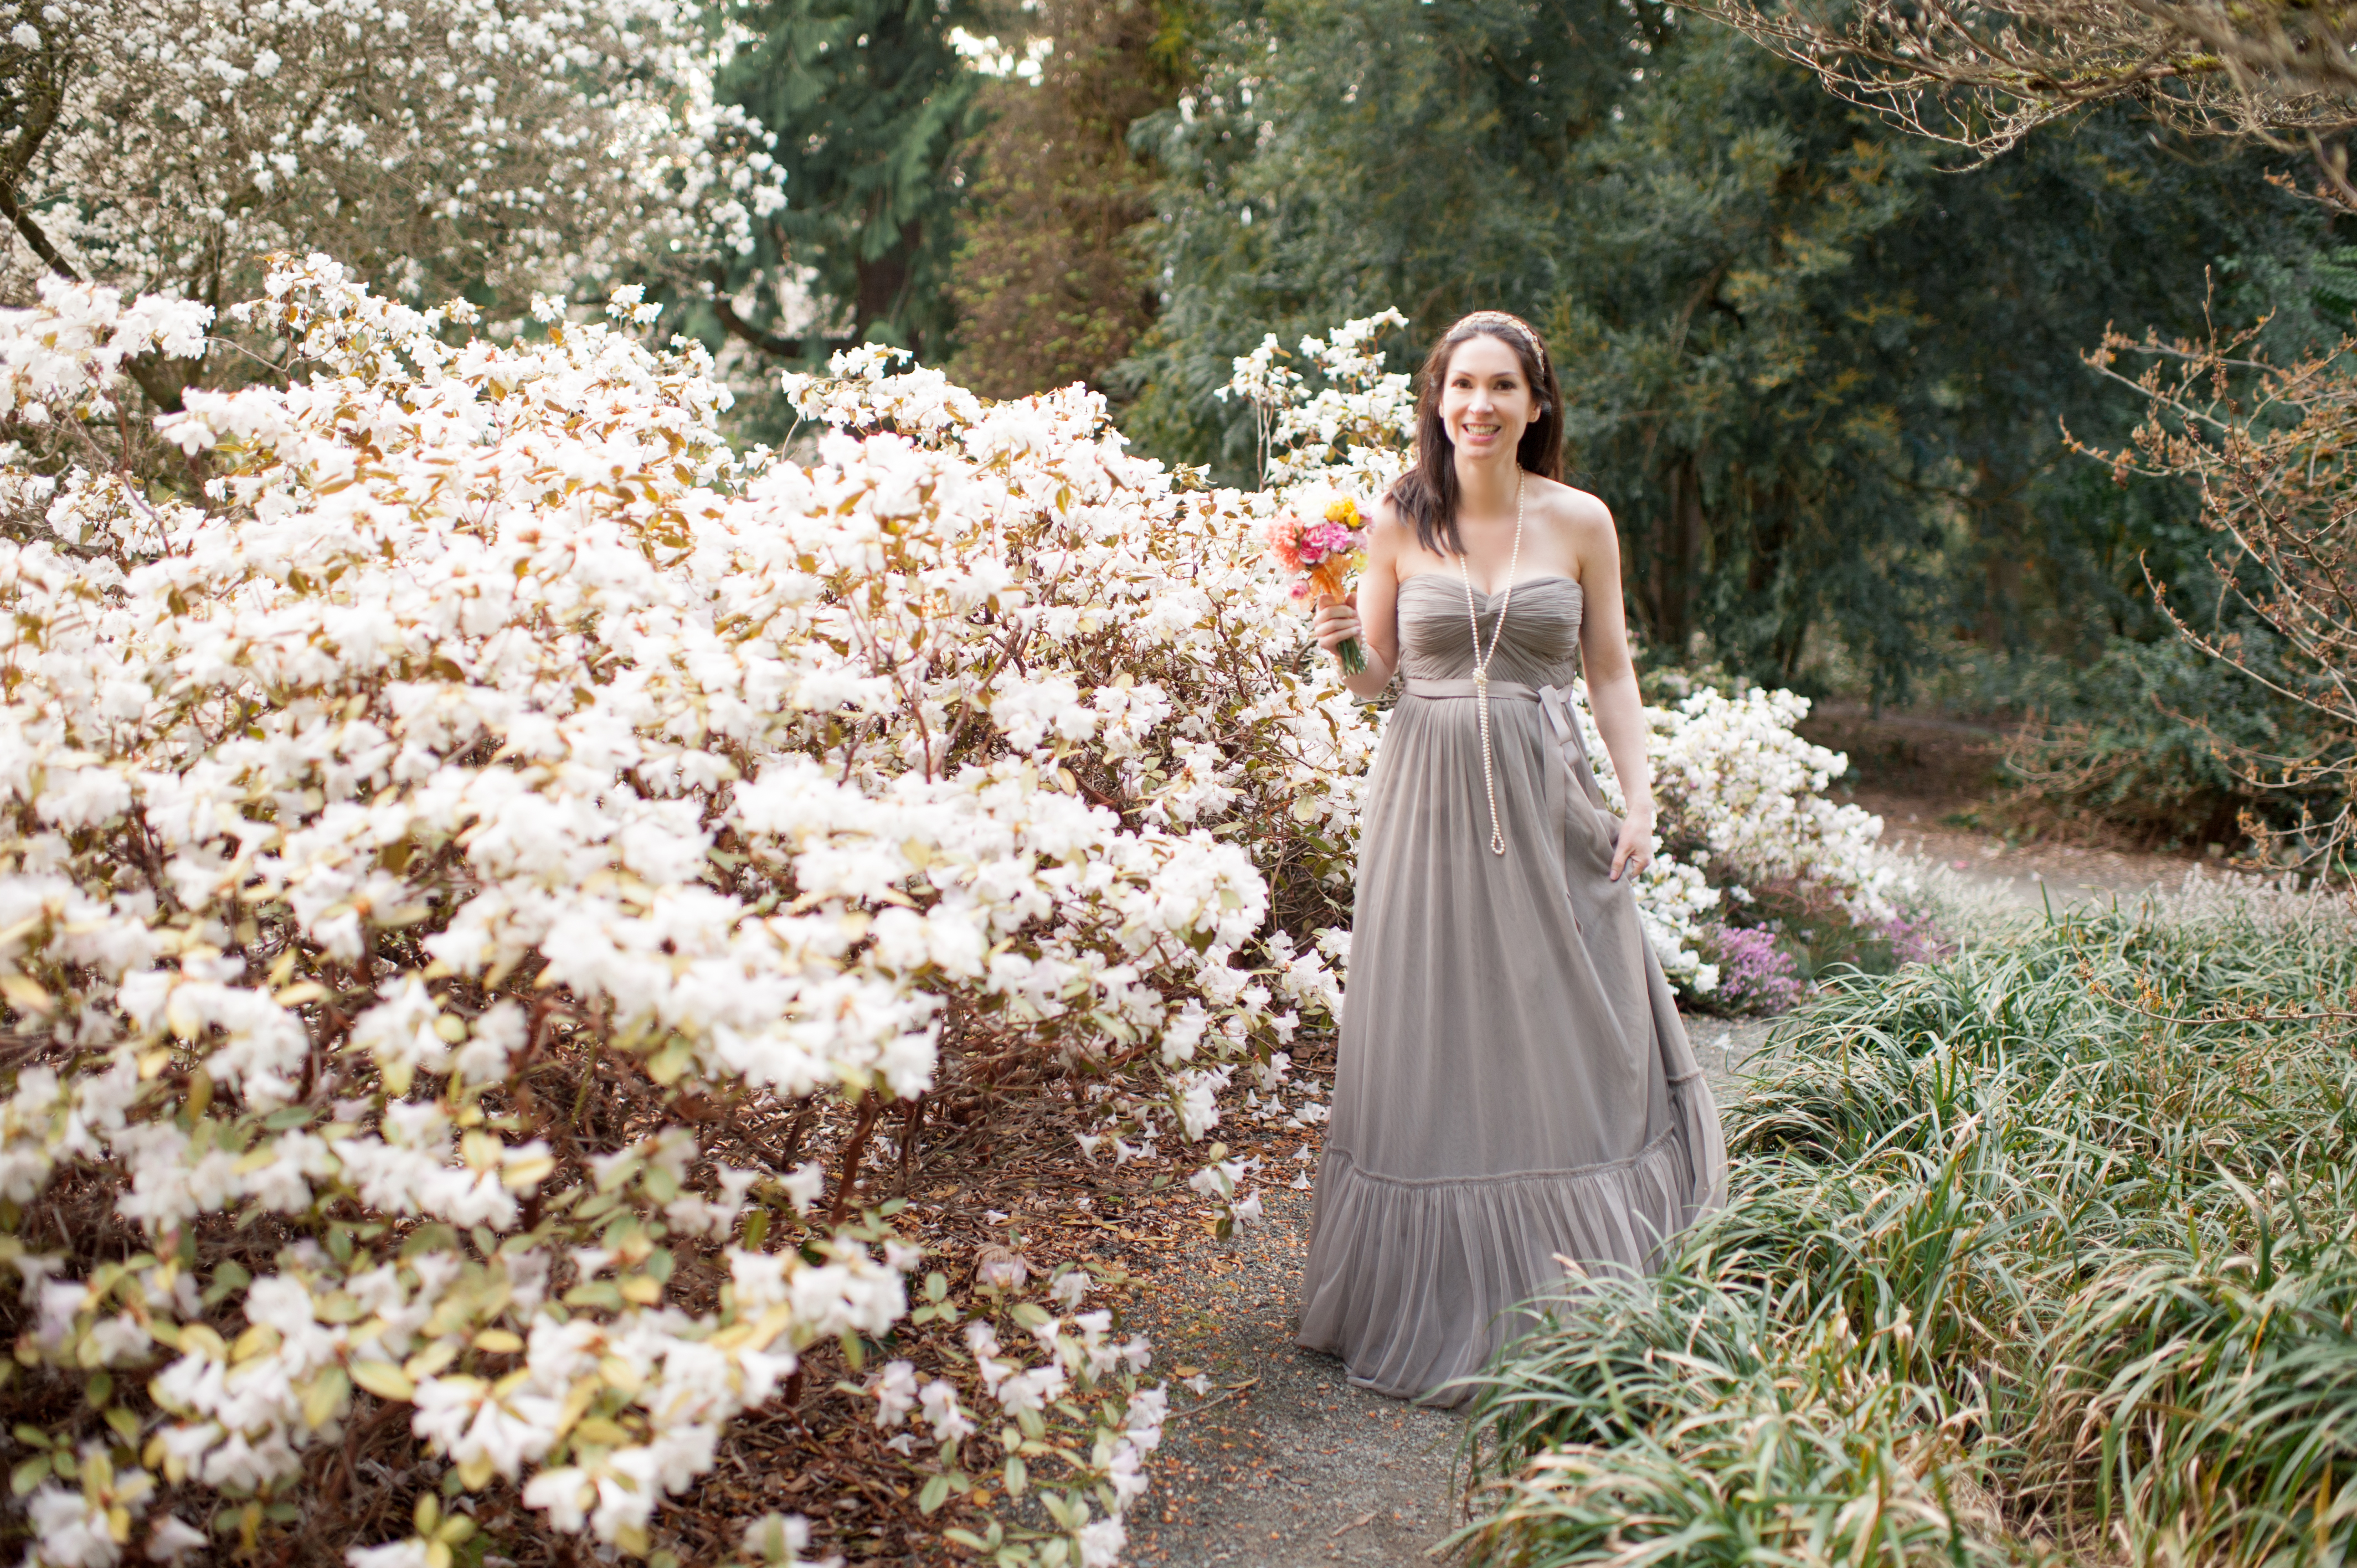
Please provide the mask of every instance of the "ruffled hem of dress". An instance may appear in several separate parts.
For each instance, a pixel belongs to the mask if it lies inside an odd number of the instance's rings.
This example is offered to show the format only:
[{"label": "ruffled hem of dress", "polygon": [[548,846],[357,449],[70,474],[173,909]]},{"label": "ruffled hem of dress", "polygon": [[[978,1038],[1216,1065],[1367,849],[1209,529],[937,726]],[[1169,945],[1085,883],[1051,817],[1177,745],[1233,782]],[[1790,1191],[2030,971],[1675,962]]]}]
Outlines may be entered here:
[{"label": "ruffled hem of dress", "polygon": [[1304,1273],[1304,1306],[1297,1343],[1340,1357],[1354,1386],[1440,1408],[1462,1404],[1472,1391],[1443,1386],[1480,1370],[1503,1344],[1529,1330],[1534,1320],[1517,1308],[1560,1285],[1566,1275],[1558,1257],[1572,1259],[1589,1273],[1652,1271],[1665,1241],[1725,1198],[1725,1152],[1714,1100],[1700,1073],[1670,1081],[1671,1125],[1631,1159],[1577,1169],[1435,1181],[1403,1181],[1360,1170],[1345,1150],[1330,1150],[1319,1178],[1318,1225]]}]

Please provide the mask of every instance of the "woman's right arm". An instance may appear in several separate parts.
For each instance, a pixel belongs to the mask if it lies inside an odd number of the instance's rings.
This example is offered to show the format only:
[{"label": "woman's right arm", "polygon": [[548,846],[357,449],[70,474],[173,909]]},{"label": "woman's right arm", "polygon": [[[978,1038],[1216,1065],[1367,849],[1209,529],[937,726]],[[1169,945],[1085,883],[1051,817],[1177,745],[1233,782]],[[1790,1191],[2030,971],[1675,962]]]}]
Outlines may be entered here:
[{"label": "woman's right arm", "polygon": [[1361,674],[1345,677],[1345,687],[1360,699],[1373,700],[1388,686],[1398,665],[1398,639],[1396,615],[1397,577],[1403,527],[1387,499],[1377,506],[1375,518],[1368,532],[1367,559],[1357,587],[1342,602],[1325,601],[1313,620],[1313,633],[1319,645],[1331,653],[1346,639],[1357,637],[1368,666]]}]

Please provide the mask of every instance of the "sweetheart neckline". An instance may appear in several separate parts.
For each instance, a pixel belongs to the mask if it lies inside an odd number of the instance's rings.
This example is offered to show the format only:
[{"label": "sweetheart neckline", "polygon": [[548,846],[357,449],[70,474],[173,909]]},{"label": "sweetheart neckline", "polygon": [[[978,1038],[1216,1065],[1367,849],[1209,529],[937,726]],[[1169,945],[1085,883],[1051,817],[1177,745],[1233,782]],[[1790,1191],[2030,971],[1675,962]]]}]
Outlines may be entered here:
[{"label": "sweetheart neckline", "polygon": [[[1551,574],[1519,580],[1508,586],[1512,588],[1525,588],[1537,584],[1550,582],[1564,582],[1585,593],[1577,578],[1559,574]],[[1414,574],[1399,582],[1398,586],[1402,588],[1414,582],[1426,578],[1445,578],[1447,574],[1436,571]],[[1485,598],[1497,596],[1506,589],[1490,590],[1473,587],[1471,592]],[[1460,585],[1469,585],[1459,579]]]}]

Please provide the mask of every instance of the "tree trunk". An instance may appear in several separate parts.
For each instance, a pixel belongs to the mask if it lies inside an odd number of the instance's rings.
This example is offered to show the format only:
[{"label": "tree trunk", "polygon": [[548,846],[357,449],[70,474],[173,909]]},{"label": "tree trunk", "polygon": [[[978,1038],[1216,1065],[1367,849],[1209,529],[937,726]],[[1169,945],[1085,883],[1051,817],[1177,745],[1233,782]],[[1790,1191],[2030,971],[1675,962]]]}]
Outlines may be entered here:
[{"label": "tree trunk", "polygon": [[1651,617],[1652,635],[1673,661],[1683,660],[1692,631],[1693,592],[1704,525],[1700,478],[1695,454],[1680,452],[1666,466],[1663,481],[1665,502],[1651,552]]},{"label": "tree trunk", "polygon": [[[888,250],[873,259],[863,257],[856,263],[857,284],[855,306],[855,338],[865,342],[868,327],[878,319],[889,319],[903,303],[922,234],[921,221],[913,220],[902,226],[897,242]],[[920,330],[910,328],[908,347],[921,359],[923,349]]]}]

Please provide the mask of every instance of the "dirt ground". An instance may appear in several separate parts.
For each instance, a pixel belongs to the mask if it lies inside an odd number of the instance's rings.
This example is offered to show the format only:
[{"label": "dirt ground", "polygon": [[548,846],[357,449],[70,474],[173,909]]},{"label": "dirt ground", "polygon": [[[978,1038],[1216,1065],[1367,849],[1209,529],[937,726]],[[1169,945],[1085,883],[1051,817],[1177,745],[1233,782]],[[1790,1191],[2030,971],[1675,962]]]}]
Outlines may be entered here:
[{"label": "dirt ground", "polygon": [[1300,1261],[1308,1241],[1311,1194],[1280,1187],[1265,1193],[1266,1221],[1229,1245],[1205,1241],[1141,1295],[1130,1314],[1153,1337],[1162,1370],[1210,1379],[1207,1395],[1179,1394],[1155,1473],[1155,1487],[1133,1519],[1132,1560],[1142,1564],[1297,1568],[1297,1564],[1416,1564],[1448,1529],[1451,1462],[1463,1423],[1452,1414],[1414,1407],[1350,1387],[1339,1360],[1294,1347]]},{"label": "dirt ground", "polygon": [[1846,754],[1852,766],[1828,790],[1834,799],[1856,803],[1885,819],[1884,844],[1982,884],[2012,904],[2034,908],[2049,898],[2058,907],[2087,897],[2125,897],[2180,882],[2196,866],[2221,867],[2222,855],[2160,853],[2126,848],[2101,828],[2046,832],[2026,842],[1973,823],[1996,818],[1988,807],[1999,782],[2006,739],[2000,729],[1965,720],[1893,714],[1876,716],[1858,704],[1824,703],[1800,727],[1806,738]]}]

